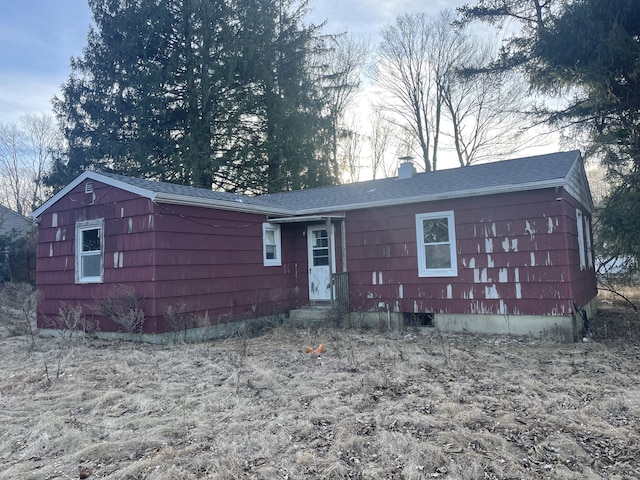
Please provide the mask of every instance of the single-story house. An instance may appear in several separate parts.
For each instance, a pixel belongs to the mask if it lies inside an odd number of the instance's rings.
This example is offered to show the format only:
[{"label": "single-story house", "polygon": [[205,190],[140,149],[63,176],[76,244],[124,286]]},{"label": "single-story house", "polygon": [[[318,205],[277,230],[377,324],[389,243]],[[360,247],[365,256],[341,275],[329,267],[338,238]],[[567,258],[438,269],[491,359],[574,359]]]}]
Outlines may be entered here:
[{"label": "single-story house", "polygon": [[148,340],[157,340],[175,328],[167,318],[167,309],[207,319],[220,327],[243,318],[274,317],[310,305],[337,305],[361,317],[384,318],[389,324],[435,326],[440,330],[521,334],[555,334],[569,341],[582,337],[582,322],[574,307],[575,302],[592,314],[596,307],[596,286],[591,227],[593,204],[580,152],[570,151],[418,174],[410,163],[401,165],[398,177],[260,196],[238,195],[87,170],[33,213],[38,222],[37,286],[45,295],[38,313],[38,327],[46,331],[62,305],[81,305],[85,314],[97,320],[100,332],[117,332],[122,327],[98,314],[94,304],[120,284],[136,291],[144,312],[143,332]]}]

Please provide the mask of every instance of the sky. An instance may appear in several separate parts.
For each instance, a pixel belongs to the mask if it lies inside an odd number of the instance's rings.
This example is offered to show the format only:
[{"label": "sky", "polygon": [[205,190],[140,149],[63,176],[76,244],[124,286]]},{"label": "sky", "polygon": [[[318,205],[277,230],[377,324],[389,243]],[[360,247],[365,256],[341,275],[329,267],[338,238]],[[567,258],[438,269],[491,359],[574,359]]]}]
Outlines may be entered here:
[{"label": "sky", "polygon": [[[0,108],[0,123],[17,122],[22,114],[51,113],[51,99],[60,92],[60,88],[70,75],[70,57],[82,55],[91,21],[91,13],[86,0],[24,0],[4,2],[0,19]],[[434,14],[445,8],[453,8],[467,2],[463,0],[431,0],[425,1],[405,0],[310,0],[311,11],[308,17],[309,22],[318,24],[326,20],[325,33],[349,32],[368,36],[374,43],[378,33],[383,26],[393,22],[398,15],[422,11]]]}]

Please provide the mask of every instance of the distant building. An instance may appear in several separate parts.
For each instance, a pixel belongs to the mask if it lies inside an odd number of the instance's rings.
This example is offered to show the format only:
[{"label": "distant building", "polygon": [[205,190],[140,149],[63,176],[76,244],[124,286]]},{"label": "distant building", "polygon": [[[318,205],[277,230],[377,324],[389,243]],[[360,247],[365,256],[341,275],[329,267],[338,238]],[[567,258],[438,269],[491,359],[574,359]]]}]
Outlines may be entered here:
[{"label": "distant building", "polygon": [[22,281],[32,283],[35,279],[35,249],[34,236],[30,235],[34,233],[34,224],[32,220],[17,213],[4,206],[0,205],[0,281]]}]

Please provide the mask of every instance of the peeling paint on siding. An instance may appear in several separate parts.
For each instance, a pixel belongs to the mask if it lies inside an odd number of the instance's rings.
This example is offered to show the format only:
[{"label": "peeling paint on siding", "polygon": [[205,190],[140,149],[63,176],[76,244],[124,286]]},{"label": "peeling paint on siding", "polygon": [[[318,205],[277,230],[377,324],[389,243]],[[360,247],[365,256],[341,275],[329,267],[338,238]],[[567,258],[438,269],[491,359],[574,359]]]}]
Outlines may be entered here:
[{"label": "peeling paint on siding", "polygon": [[403,284],[399,284],[398,289],[398,298],[400,298],[400,299],[404,298],[403,293]]},{"label": "peeling paint on siding", "polygon": [[58,225],[58,217],[57,213],[52,213],[51,222],[51,226],[52,228],[56,228]]},{"label": "peeling paint on siding", "polygon": [[507,313],[507,309],[503,299],[500,299],[499,306],[499,313],[503,315],[506,315]]},{"label": "peeling paint on siding", "polygon": [[515,252],[519,251],[518,250],[518,240],[519,239],[515,238],[511,240],[511,250]]},{"label": "peeling paint on siding", "polygon": [[133,220],[134,219],[130,218],[128,220],[128,233],[132,233],[133,229]]},{"label": "peeling paint on siding", "polygon": [[61,235],[62,233],[60,228],[58,228],[56,232],[56,241],[60,241],[61,239]]},{"label": "peeling paint on siding", "polygon": [[469,268],[475,268],[476,262],[474,257],[473,256],[470,260],[469,264]]},{"label": "peeling paint on siding", "polygon": [[124,207],[121,207],[120,212],[120,217],[123,218],[124,218]]},{"label": "peeling paint on siding", "polygon": [[481,282],[483,283],[487,283],[488,281],[488,277],[487,270],[488,269],[484,268],[482,269],[481,270]]},{"label": "peeling paint on siding", "polygon": [[533,252],[530,252],[530,266],[535,267],[536,265],[536,263],[535,252],[531,251]]},{"label": "peeling paint on siding", "polygon": [[549,217],[548,220],[548,232],[546,233],[552,234],[554,230],[554,223],[552,217]]},{"label": "peeling paint on siding", "polygon": [[480,269],[474,269],[474,283],[480,283]]},{"label": "peeling paint on siding", "polygon": [[53,243],[50,243],[49,256],[49,257],[53,257]]},{"label": "peeling paint on siding", "polygon": [[495,264],[493,260],[491,255],[487,255],[487,263],[489,268],[494,268],[495,266]]},{"label": "peeling paint on siding", "polygon": [[124,252],[114,252],[113,255],[113,268],[122,268],[124,255]]},{"label": "peeling paint on siding", "polygon": [[376,285],[377,283],[377,276],[376,272],[372,272],[372,285]]},{"label": "peeling paint on siding", "polygon": [[521,299],[522,297],[522,292],[521,283],[517,282],[516,284],[515,282],[515,293],[516,299]]},{"label": "peeling paint on siding", "polygon": [[530,237],[532,241],[536,232],[532,227],[528,220],[525,221],[526,224],[525,229],[525,233],[527,233],[531,236]]},{"label": "peeling paint on siding", "polygon": [[379,273],[378,284],[381,285],[383,284],[383,274],[381,270]]},{"label": "peeling paint on siding", "polygon": [[506,268],[501,268],[499,272],[499,277],[498,281],[501,283],[505,283],[508,282],[508,269]]},{"label": "peeling paint on siding", "polygon": [[485,252],[488,253],[493,253],[493,240],[490,238],[485,238]]},{"label": "peeling paint on siding", "polygon": [[550,252],[547,252],[547,258],[545,264],[545,266],[552,266],[552,262],[550,254]]},{"label": "peeling paint on siding", "polygon": [[495,285],[490,285],[492,286],[485,286],[485,298],[488,299],[498,299],[499,297],[497,289]]},{"label": "peeling paint on siding", "polygon": [[418,307],[417,301],[414,301],[414,306],[413,304],[414,310],[413,314],[414,313],[418,313],[419,312]]},{"label": "peeling paint on siding", "polygon": [[447,299],[452,299],[453,297],[452,289],[452,285],[450,284],[448,284],[447,287]]},{"label": "peeling paint on siding", "polygon": [[509,252],[509,238],[507,237],[506,236],[502,243],[502,247],[504,252]]}]

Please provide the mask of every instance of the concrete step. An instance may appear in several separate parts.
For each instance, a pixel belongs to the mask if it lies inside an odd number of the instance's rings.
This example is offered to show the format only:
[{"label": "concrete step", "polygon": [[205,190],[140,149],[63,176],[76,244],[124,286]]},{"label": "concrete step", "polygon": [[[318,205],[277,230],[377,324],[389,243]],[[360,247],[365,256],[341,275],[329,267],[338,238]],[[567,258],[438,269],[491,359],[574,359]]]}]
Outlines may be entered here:
[{"label": "concrete step", "polygon": [[328,318],[331,310],[329,306],[315,306],[311,307],[306,307],[290,311],[288,321],[292,323],[293,325],[306,327],[315,325],[324,321]]}]

